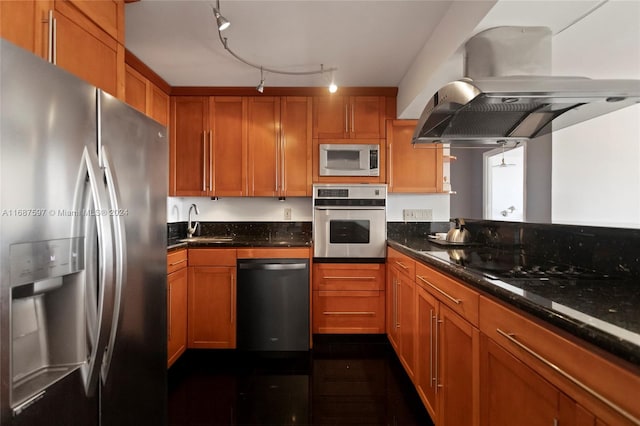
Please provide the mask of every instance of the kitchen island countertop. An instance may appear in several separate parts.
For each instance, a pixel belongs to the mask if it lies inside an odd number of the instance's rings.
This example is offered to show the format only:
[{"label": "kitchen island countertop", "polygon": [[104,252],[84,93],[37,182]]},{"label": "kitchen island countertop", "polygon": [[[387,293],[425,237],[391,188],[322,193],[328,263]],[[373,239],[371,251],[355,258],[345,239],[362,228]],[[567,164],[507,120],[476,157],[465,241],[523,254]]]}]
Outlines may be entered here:
[{"label": "kitchen island countertop", "polygon": [[[483,246],[457,247],[444,247],[423,238],[387,241],[389,246],[417,260],[447,273],[484,292],[525,311],[633,364],[640,365],[640,284],[631,278],[612,277],[595,279],[591,277],[572,279],[497,277],[491,268],[498,257],[518,258],[525,255],[522,249],[515,247],[496,249]],[[464,262],[466,256],[472,256],[476,262]],[[479,268],[478,263],[484,267]]]}]

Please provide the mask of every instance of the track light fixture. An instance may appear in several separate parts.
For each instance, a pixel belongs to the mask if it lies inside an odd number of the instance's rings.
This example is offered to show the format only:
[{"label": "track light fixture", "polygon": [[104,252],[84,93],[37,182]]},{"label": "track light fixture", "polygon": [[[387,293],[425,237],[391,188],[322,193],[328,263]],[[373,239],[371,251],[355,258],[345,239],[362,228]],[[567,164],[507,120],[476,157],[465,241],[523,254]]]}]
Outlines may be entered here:
[{"label": "track light fixture", "polygon": [[220,41],[226,51],[239,61],[249,66],[260,69],[261,73],[261,79],[259,85],[255,88],[258,92],[263,93],[264,87],[264,71],[276,74],[293,75],[308,75],[319,74],[324,75],[325,72],[331,74],[331,80],[328,87],[330,93],[334,93],[338,90],[338,86],[335,84],[334,73],[338,69],[334,67],[325,69],[321,63],[320,69],[318,69],[303,71],[289,71],[267,68],[261,65],[255,64],[241,57],[230,49],[227,36],[223,38],[221,32],[230,26],[230,22],[220,14],[220,1],[216,0],[216,8],[212,7],[218,26],[217,28]]},{"label": "track light fixture", "polygon": [[230,23],[224,16],[223,17],[219,11],[220,9],[219,0],[217,0],[216,7],[214,8],[212,7],[214,15],[216,19],[219,32],[220,31],[222,31],[226,29],[230,26]]},{"label": "track light fixture", "polygon": [[264,91],[264,81],[263,70],[261,66],[260,71],[261,79],[259,84],[256,88],[256,89],[259,93],[263,93]]}]

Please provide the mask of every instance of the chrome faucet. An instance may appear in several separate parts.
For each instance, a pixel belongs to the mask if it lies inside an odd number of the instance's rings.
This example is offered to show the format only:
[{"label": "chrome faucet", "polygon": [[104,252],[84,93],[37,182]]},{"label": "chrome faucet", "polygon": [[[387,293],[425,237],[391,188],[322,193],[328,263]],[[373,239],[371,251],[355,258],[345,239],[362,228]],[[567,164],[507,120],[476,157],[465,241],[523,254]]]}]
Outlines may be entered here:
[{"label": "chrome faucet", "polygon": [[192,210],[195,210],[195,214],[197,215],[200,213],[196,204],[191,204],[191,205],[188,212],[188,221],[187,234],[187,238],[192,238],[199,224],[199,222],[194,222],[192,227],[192,222],[191,218]]}]

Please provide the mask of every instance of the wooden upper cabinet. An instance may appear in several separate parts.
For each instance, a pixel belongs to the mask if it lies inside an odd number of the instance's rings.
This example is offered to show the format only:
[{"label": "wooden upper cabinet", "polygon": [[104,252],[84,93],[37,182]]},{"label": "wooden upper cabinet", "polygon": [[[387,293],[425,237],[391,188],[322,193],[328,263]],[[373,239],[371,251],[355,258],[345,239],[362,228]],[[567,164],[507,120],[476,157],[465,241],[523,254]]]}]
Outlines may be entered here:
[{"label": "wooden upper cabinet", "polygon": [[169,121],[169,115],[170,103],[169,96],[132,67],[127,64],[125,68],[125,102],[163,125],[168,127]]},{"label": "wooden upper cabinet", "polygon": [[147,107],[147,79],[129,65],[125,65],[125,102],[142,113],[146,113]]},{"label": "wooden upper cabinet", "polygon": [[280,152],[279,146],[280,136],[280,97],[249,97],[248,102],[248,115],[247,119],[248,131],[248,183],[250,196],[277,196],[279,192],[280,180],[279,172]]},{"label": "wooden upper cabinet", "polygon": [[209,102],[209,115],[210,125],[209,142],[211,146],[211,159],[210,163],[211,171],[210,189],[209,194],[213,196],[242,196],[247,194],[246,182],[247,178],[246,156],[247,152],[247,127],[245,118],[247,114],[247,100],[242,97],[210,97]]},{"label": "wooden upper cabinet", "polygon": [[330,95],[328,96],[319,96],[314,98],[313,138],[320,139],[372,139],[385,137],[385,130],[384,123],[386,115],[385,96],[348,96]]},{"label": "wooden upper cabinet", "polygon": [[416,147],[410,143],[417,123],[417,120],[387,120],[387,137],[388,193],[438,193],[443,191],[443,154],[441,145],[432,145]]},{"label": "wooden upper cabinet", "polygon": [[49,29],[48,12],[50,8],[49,1],[21,0],[4,0],[0,2],[0,36],[5,39],[47,60],[48,50],[48,33]]},{"label": "wooden upper cabinet", "polygon": [[124,44],[125,40],[124,0],[62,0],[74,5],[79,10],[92,21],[113,38],[117,40],[120,44]]},{"label": "wooden upper cabinet", "polygon": [[173,196],[203,196],[208,194],[209,165],[207,162],[209,146],[208,133],[209,98],[205,97],[175,97],[171,99],[170,148],[170,178],[169,193]]},{"label": "wooden upper cabinet", "polygon": [[57,65],[90,83],[121,99],[125,98],[125,78],[124,47],[114,38],[81,12],[69,2],[61,1],[56,1],[54,14],[55,26],[53,45],[53,62]]},{"label": "wooden upper cabinet", "polygon": [[312,196],[312,97],[281,97],[281,159],[278,164],[280,165],[280,196]]}]

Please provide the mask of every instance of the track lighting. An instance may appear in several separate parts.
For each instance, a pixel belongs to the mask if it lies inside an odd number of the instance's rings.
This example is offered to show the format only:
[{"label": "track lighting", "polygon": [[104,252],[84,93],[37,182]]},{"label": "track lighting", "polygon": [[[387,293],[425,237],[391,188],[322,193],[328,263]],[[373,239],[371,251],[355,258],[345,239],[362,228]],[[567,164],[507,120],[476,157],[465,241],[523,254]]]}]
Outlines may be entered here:
[{"label": "track lighting", "polygon": [[217,0],[217,7],[213,8],[213,12],[217,22],[218,30],[222,31],[226,29],[230,26],[230,22],[223,16],[221,14],[219,11],[220,9],[219,0]]},{"label": "track lighting", "polygon": [[334,71],[337,71],[337,68],[331,68],[325,69],[321,63],[320,69],[317,69],[305,71],[288,71],[269,68],[250,62],[233,52],[229,46],[228,38],[222,36],[221,30],[222,31],[230,26],[230,22],[220,14],[220,1],[216,0],[217,7],[212,7],[214,15],[217,21],[218,27],[218,33],[220,41],[226,51],[239,61],[247,65],[261,70],[261,80],[259,84],[256,88],[258,92],[263,93],[264,87],[264,82],[263,71],[265,71],[276,74],[293,75],[307,75],[320,74],[322,75],[326,72],[331,73],[331,81],[328,87],[330,93],[335,93],[338,88],[334,81],[333,75]]},{"label": "track lighting", "polygon": [[260,71],[261,75],[261,79],[259,84],[256,88],[256,89],[259,93],[263,93],[264,91],[264,81],[263,70],[261,66]]}]

